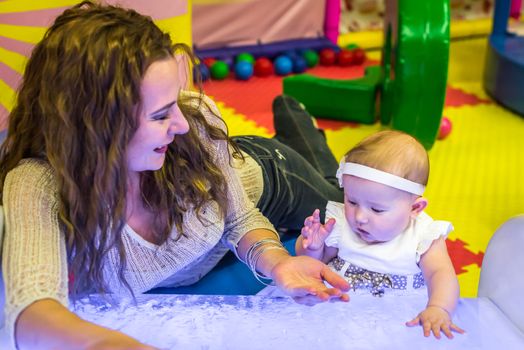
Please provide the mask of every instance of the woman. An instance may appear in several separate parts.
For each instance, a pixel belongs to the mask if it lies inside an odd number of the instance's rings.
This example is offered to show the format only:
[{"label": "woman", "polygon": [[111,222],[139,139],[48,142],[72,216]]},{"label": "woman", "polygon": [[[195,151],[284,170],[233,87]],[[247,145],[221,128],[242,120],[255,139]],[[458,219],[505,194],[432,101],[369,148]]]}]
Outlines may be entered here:
[{"label": "woman", "polygon": [[[308,257],[293,257],[283,248],[273,227],[248,199],[232,164],[228,149],[237,147],[228,141],[226,129],[213,105],[199,94],[186,93],[187,59],[195,60],[186,46],[172,44],[168,35],[160,31],[150,19],[131,10],[99,5],[86,1],[61,14],[34,50],[28,62],[14,108],[10,114],[8,135],[0,151],[0,187],[6,222],[2,261],[6,294],[6,323],[13,345],[21,349],[51,348],[122,349],[151,349],[145,345],[121,333],[83,321],[68,310],[68,301],[92,292],[120,295],[141,293],[157,286],[191,284],[206,274],[230,248],[259,278],[266,277],[299,302],[311,304],[333,298],[347,300],[348,285],[323,264]],[[324,279],[334,287],[327,289]]]}]

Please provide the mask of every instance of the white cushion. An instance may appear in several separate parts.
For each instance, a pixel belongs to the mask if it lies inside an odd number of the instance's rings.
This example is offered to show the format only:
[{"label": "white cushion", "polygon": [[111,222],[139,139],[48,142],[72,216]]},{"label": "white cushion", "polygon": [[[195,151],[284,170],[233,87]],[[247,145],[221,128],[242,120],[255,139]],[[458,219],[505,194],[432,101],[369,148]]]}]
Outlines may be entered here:
[{"label": "white cushion", "polygon": [[478,297],[487,297],[524,333],[524,298],[522,297],[524,289],[524,279],[522,275],[524,268],[524,215],[520,215],[505,222],[495,233],[490,240],[484,256],[479,282]]}]

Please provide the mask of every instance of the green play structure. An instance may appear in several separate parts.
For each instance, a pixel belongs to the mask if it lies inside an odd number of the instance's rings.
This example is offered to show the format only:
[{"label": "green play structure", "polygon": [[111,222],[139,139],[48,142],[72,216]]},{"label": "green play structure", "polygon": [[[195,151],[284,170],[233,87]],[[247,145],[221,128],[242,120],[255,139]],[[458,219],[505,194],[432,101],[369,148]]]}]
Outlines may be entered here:
[{"label": "green play structure", "polygon": [[428,149],[432,147],[436,139],[440,125],[445,98],[449,52],[449,1],[435,0],[420,1],[402,0],[387,0],[384,27],[384,42],[381,65],[367,67],[363,78],[347,80],[324,79],[305,74],[286,77],[283,81],[283,93],[294,97],[305,105],[309,112],[317,117],[372,124],[379,120],[383,125],[409,133],[415,137]]}]

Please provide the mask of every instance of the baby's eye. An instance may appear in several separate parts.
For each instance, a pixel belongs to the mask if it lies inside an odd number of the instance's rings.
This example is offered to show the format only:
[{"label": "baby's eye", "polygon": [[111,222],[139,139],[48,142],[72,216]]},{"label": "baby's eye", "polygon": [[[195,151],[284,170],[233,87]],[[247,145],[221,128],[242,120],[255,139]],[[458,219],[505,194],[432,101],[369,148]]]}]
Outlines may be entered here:
[{"label": "baby's eye", "polygon": [[371,208],[373,212],[378,213],[382,213],[386,211],[382,209],[372,208]]},{"label": "baby's eye", "polygon": [[355,206],[358,204],[354,201],[348,200],[348,202],[351,206]]}]

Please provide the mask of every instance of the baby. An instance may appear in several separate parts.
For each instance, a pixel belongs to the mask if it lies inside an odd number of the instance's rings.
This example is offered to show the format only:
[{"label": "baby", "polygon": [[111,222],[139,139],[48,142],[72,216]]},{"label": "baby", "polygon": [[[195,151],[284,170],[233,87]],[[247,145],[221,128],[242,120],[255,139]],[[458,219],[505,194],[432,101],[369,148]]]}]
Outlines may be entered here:
[{"label": "baby", "polygon": [[429,174],[429,160],[426,150],[416,139],[400,131],[382,131],[365,138],[345,155],[340,163],[337,175],[340,185],[344,190],[344,203],[328,202],[326,210],[326,223],[321,225],[318,209],[306,219],[296,244],[296,255],[307,255],[328,263],[330,267],[344,277],[355,288],[368,288],[373,295],[381,296],[387,289],[415,289],[427,286],[429,298],[426,308],[405,325],[411,326],[422,325],[425,337],[432,333],[439,339],[442,331],[448,338],[453,338],[452,331],[461,333],[465,332],[451,321],[459,296],[459,284],[445,244],[446,237],[453,228],[450,222],[435,221],[424,212],[428,202],[426,198],[422,197]]}]

